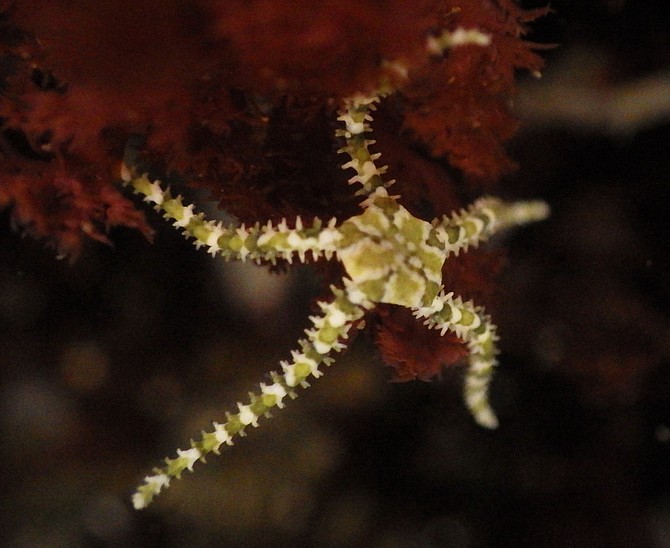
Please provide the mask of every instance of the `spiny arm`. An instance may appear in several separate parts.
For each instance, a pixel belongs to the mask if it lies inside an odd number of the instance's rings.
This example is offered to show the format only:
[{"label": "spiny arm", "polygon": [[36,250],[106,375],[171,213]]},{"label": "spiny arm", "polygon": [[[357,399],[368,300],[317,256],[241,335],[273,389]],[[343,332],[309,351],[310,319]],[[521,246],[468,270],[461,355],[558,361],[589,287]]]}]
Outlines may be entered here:
[{"label": "spiny arm", "polygon": [[336,131],[336,136],[345,138],[346,142],[345,146],[338,150],[338,153],[346,153],[351,159],[342,165],[342,169],[354,169],[357,173],[348,180],[349,184],[359,184],[363,187],[356,191],[356,195],[371,196],[378,187],[388,188],[395,181],[384,181],[382,176],[387,170],[387,166],[378,166],[376,162],[382,153],[371,153],[369,147],[374,144],[375,140],[371,139],[371,130],[372,112],[376,109],[375,104],[380,101],[378,96],[356,96],[346,99],[337,121],[344,122],[345,128]]},{"label": "spiny arm", "polygon": [[489,316],[485,314],[481,307],[476,307],[470,302],[464,302],[459,298],[454,298],[452,293],[446,294],[440,293],[430,307],[416,309],[414,313],[418,318],[427,317],[425,324],[432,328],[440,330],[442,335],[447,331],[451,331],[466,343],[469,351],[468,364],[464,384],[464,401],[477,423],[488,428],[496,428],[499,423],[490,405],[488,395],[494,369],[497,364],[496,356],[498,352],[496,345],[497,340],[496,329]]},{"label": "spiny arm", "polygon": [[299,341],[300,350],[292,352],[291,361],[281,361],[282,373],[272,372],[270,384],[261,383],[259,393],[251,392],[246,404],[238,403],[236,413],[226,413],[226,422],[213,424],[213,431],[203,432],[200,440],[191,440],[190,448],[185,450],[178,449],[176,458],[166,458],[163,466],[154,469],[152,475],[146,477],[132,498],[135,509],[141,509],[149,505],[155,496],[169,486],[172,479],[179,478],[185,470],[193,471],[194,464],[211,453],[218,454],[222,444],[232,445],[235,437],[244,435],[247,426],[257,427],[259,418],[269,415],[271,409],[284,407],[283,399],[287,396],[296,398],[296,387],[307,387],[309,377],[319,378],[323,373],[318,369],[321,364],[330,365],[333,361],[329,354],[340,351],[346,347],[345,341],[352,327],[372,305],[358,294],[348,285],[346,290],[332,288],[334,299],[330,302],[318,302],[322,315],[311,317],[312,327],[305,332],[307,337]]},{"label": "spiny arm", "polygon": [[[477,422],[483,426],[493,428],[497,426],[497,420],[488,400],[489,387],[497,361],[495,357],[498,351],[495,343],[498,339],[495,326],[480,307],[476,307],[470,302],[464,302],[459,298],[454,299],[452,293],[445,295],[442,291],[429,306],[415,309],[415,315],[420,318],[427,318],[425,323],[430,327],[441,330],[442,334],[449,330],[466,342],[470,353],[464,388],[464,400]],[[495,198],[487,197],[479,200],[468,208],[433,223],[436,237],[443,243],[447,255],[456,254],[470,246],[475,247],[495,233],[512,227],[542,220],[549,216],[549,207],[545,202],[535,201],[507,203]]]},{"label": "spiny arm", "polygon": [[[346,145],[337,152],[347,154],[351,159],[342,166],[345,169],[353,168],[357,173],[347,181],[351,184],[361,183],[362,187],[357,191],[355,195],[372,196],[378,187],[390,187],[394,181],[384,181],[382,176],[387,170],[387,166],[378,166],[376,162],[382,154],[370,152],[369,146],[374,144],[375,140],[371,139],[371,129],[372,115],[381,97],[392,93],[396,90],[387,82],[381,81],[379,90],[369,95],[358,95],[345,99],[344,105],[340,110],[338,120],[344,123],[345,128],[336,131],[336,136],[346,138]],[[443,54],[446,50],[465,45],[490,46],[491,36],[474,28],[468,29],[458,28],[453,31],[444,31],[438,35],[427,37],[426,50],[429,55],[438,56]],[[407,79],[408,69],[402,62],[394,61],[385,63],[387,69],[395,74],[396,78],[403,80]]]},{"label": "spiny arm", "polygon": [[186,237],[192,238],[197,248],[205,247],[211,255],[221,254],[225,259],[253,260],[257,262],[264,260],[275,262],[278,257],[291,261],[297,255],[300,261],[304,263],[307,252],[311,252],[313,259],[323,255],[328,259],[335,250],[335,243],[340,236],[335,227],[336,220],[331,218],[326,227],[317,217],[310,226],[304,226],[300,217],[296,217],[295,228],[289,228],[285,220],[277,225],[269,223],[250,227],[240,226],[223,226],[222,223],[205,219],[204,214],[194,212],[194,205],[185,205],[182,196],[173,197],[169,189],[164,189],[159,180],[150,180],[147,174],[137,175],[124,166],[122,173],[123,180],[138,193],[144,196],[144,201],[151,203],[168,219],[173,221],[173,225],[181,229]]},{"label": "spiny arm", "polygon": [[493,234],[512,227],[539,221],[546,219],[549,214],[549,207],[544,201],[513,202],[507,203],[493,197],[486,197],[478,200],[468,208],[444,217],[433,223],[437,237],[443,242],[448,255],[452,253],[458,255],[461,250],[467,251],[470,246],[476,247],[480,242],[485,241]]}]

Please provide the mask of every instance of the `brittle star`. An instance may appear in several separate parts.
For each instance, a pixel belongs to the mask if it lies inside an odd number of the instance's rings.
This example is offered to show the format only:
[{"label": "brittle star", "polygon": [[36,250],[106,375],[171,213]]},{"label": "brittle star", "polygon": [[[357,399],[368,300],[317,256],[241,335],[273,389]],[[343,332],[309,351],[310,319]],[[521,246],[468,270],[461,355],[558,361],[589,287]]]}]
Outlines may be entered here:
[{"label": "brittle star", "polygon": [[370,152],[372,113],[379,98],[362,96],[346,100],[338,119],[345,126],[336,133],[347,142],[340,151],[350,159],[341,167],[356,170],[348,183],[362,185],[357,194],[365,196],[361,213],[338,224],[334,218],[325,223],[317,218],[307,227],[298,216],[292,229],[285,220],[276,225],[228,226],[207,219],[179,196],[175,197],[156,180],[151,180],[146,174],[136,175],[131,168],[124,166],[122,178],[177,226],[200,247],[205,247],[209,253],[236,260],[271,261],[314,258],[338,259],[347,273],[339,287],[331,286],[332,300],[317,302],[322,314],[310,317],[311,325],[288,360],[281,362],[281,372],[271,372],[269,383],[261,383],[257,392],[250,393],[247,403],[238,403],[236,412],[228,412],[224,423],[216,423],[186,450],[177,450],[177,458],[165,458],[165,464],[148,476],[133,496],[133,504],[138,509],[146,506],[175,478],[211,453],[218,454],[221,446],[244,434],[247,427],[258,425],[258,420],[274,408],[282,408],[286,397],[296,397],[296,388],[307,387],[308,378],[322,376],[321,366],[333,363],[333,354],[343,350],[352,328],[360,327],[362,318],[380,302],[410,308],[416,317],[442,334],[451,331],[466,343],[469,353],[464,383],[464,401],[477,423],[493,429],[498,423],[488,399],[489,387],[496,362],[496,327],[483,309],[445,291],[442,282],[442,268],[447,258],[478,244],[502,229],[544,219],[548,214],[548,207],[541,201],[508,203],[489,197],[480,199],[465,210],[429,222],[413,216],[387,189],[394,181],[384,181],[386,166],[378,167],[379,153]]}]

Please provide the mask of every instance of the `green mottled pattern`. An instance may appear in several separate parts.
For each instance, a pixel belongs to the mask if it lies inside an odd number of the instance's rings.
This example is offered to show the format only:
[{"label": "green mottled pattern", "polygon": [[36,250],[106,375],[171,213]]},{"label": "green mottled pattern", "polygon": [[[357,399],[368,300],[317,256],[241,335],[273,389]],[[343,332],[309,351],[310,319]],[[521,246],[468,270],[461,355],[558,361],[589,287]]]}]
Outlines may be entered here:
[{"label": "green mottled pattern", "polygon": [[442,291],[442,269],[447,257],[477,245],[499,230],[546,218],[549,208],[542,202],[504,203],[494,198],[481,199],[467,209],[430,222],[412,216],[387,189],[394,183],[381,178],[387,168],[375,164],[380,154],[371,152],[370,125],[377,97],[356,97],[346,101],[338,119],[345,125],[335,134],[346,142],[339,152],[348,154],[349,159],[342,167],[356,172],[348,182],[361,185],[356,194],[365,196],[362,212],[338,225],[333,218],[326,224],[317,218],[307,227],[299,217],[291,229],[284,220],[277,225],[227,226],[207,220],[190,205],[185,205],[181,196],[172,197],[170,190],[124,166],[122,178],[196,244],[212,254],[235,260],[274,261],[280,259],[305,261],[307,257],[331,259],[335,254],[346,270],[343,289],[333,289],[332,301],[317,303],[322,313],[309,318],[312,324],[291,354],[291,360],[281,362],[281,373],[272,372],[270,384],[261,383],[259,393],[250,393],[246,404],[238,403],[238,412],[228,412],[223,423],[216,423],[186,450],[178,450],[175,458],[169,459],[146,478],[133,497],[134,507],[143,508],[175,479],[211,453],[218,454],[221,445],[230,444],[271,410],[283,407],[286,396],[295,397],[296,388],[308,386],[308,379],[321,376],[320,365],[333,363],[331,355],[345,349],[352,328],[364,326],[363,316],[379,302],[411,308],[415,316],[442,333],[453,332],[467,344],[469,355],[464,387],[464,399],[476,422],[487,427],[495,427],[498,422],[488,401],[488,392],[496,360],[496,328],[482,309]]},{"label": "green mottled pattern", "polygon": [[495,366],[497,365],[496,356],[498,351],[495,343],[497,339],[496,328],[482,308],[474,306],[472,302],[464,302],[459,298],[455,298],[450,294],[440,294],[440,309],[428,313],[428,317],[425,323],[430,327],[440,330],[443,334],[447,331],[453,332],[466,343],[469,351],[468,365],[464,386],[464,401],[478,423],[489,428],[497,427],[498,422],[489,402],[488,393]]},{"label": "green mottled pattern", "polygon": [[175,478],[179,479],[185,470],[192,471],[196,461],[204,461],[209,453],[218,454],[222,444],[232,445],[234,437],[245,435],[245,429],[249,426],[257,426],[259,418],[269,415],[271,409],[283,406],[282,400],[287,396],[296,397],[295,388],[309,386],[307,380],[311,377],[317,378],[323,374],[318,367],[323,364],[329,365],[333,361],[328,354],[340,351],[346,347],[345,342],[354,323],[364,315],[365,309],[371,307],[372,303],[354,304],[349,298],[346,290],[332,288],[333,300],[329,302],[318,302],[323,314],[310,318],[314,327],[305,331],[307,337],[299,341],[299,351],[292,352],[292,360],[281,362],[282,374],[273,373],[271,385],[261,384],[259,394],[251,392],[247,404],[238,403],[238,413],[227,412],[225,423],[214,423],[214,432],[203,431],[200,440],[192,440],[190,450],[177,450],[177,457],[165,459],[163,467],[155,468],[153,476],[147,476],[133,497],[133,504],[138,509],[146,507],[163,489],[169,486],[170,479]]},{"label": "green mottled pattern", "polygon": [[338,243],[337,255],[352,281],[357,284],[370,300],[409,307],[428,306],[438,293],[442,277],[441,270],[447,254],[434,236],[431,224],[412,216],[405,208],[393,200],[381,198],[366,208],[363,213],[344,222],[339,230],[343,237]]}]

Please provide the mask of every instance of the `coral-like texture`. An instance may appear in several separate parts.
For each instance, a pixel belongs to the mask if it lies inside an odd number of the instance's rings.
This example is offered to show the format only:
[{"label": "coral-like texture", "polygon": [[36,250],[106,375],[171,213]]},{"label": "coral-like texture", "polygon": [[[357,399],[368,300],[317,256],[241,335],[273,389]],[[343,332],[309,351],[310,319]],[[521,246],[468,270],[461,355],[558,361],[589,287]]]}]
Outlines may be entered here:
[{"label": "coral-like texture", "polygon": [[[367,0],[363,2],[285,2],[269,0],[215,2],[207,0],[153,0],[141,3],[119,0],[92,4],[83,0],[43,2],[17,1],[0,3],[0,85],[0,121],[3,132],[14,138],[1,144],[3,166],[18,156],[36,163],[36,153],[70,177],[80,179],[83,192],[95,197],[96,191],[80,172],[82,164],[97,187],[112,184],[126,138],[136,132],[147,137],[144,154],[197,184],[207,186],[228,209],[247,222],[270,217],[351,214],[337,165],[331,159],[330,123],[338,101],[359,92],[372,92],[383,79],[405,91],[393,108],[413,140],[470,177],[491,180],[511,166],[501,147],[516,128],[507,108],[517,67],[536,71],[541,63],[531,45],[522,40],[523,22],[540,12],[523,12],[509,0],[433,1]],[[427,58],[425,38],[463,27],[477,29],[491,36],[491,47],[468,46]],[[21,166],[17,169],[30,179],[57,180],[56,172],[42,164],[39,169]],[[13,185],[14,178],[3,177],[2,185]],[[400,63],[409,70],[399,72],[394,63]],[[47,235],[58,240],[58,231]]]},{"label": "coral-like texture", "polygon": [[452,3],[442,16],[440,25],[448,30],[476,28],[492,37],[487,47],[470,46],[453,48],[442,63],[423,65],[404,91],[408,106],[404,123],[405,128],[436,157],[446,157],[451,165],[461,170],[466,177],[479,184],[491,183],[514,167],[502,145],[516,132],[517,124],[509,109],[510,91],[514,89],[515,70],[522,68],[538,74],[542,63],[529,44],[518,38],[524,33],[520,23],[543,14],[544,10],[523,12],[510,0],[497,1]]},{"label": "coral-like texture", "polygon": [[11,206],[13,223],[31,236],[47,240],[56,247],[60,256],[76,257],[80,250],[83,235],[105,243],[109,243],[107,233],[112,226],[123,226],[139,229],[149,238],[152,233],[141,212],[135,209],[134,205],[114,188],[83,172],[70,171],[57,165],[46,165],[36,173],[10,169],[0,173],[2,180],[0,187],[0,208]]},{"label": "coral-like texture", "polygon": [[[513,166],[502,148],[517,127],[508,105],[515,91],[514,76],[518,68],[538,72],[541,62],[533,44],[524,41],[525,24],[545,11],[522,11],[510,0],[416,0],[311,1],[249,0],[169,0],[88,2],[83,0],[0,1],[0,207],[9,208],[16,225],[54,244],[61,254],[76,255],[88,238],[108,242],[108,229],[119,224],[152,234],[145,220],[116,190],[120,162],[132,155],[132,166],[147,165],[164,174],[177,174],[188,186],[204,188],[247,228],[261,222],[279,226],[282,218],[325,234],[317,219],[358,219],[356,198],[348,191],[347,177],[368,194],[382,183],[373,161],[378,153],[394,160],[389,171],[404,198],[403,213],[425,229],[429,221],[460,210],[483,184],[490,185]],[[448,338],[432,348],[430,357],[418,362],[414,346],[398,336],[408,319],[395,314],[379,314],[375,336],[387,361],[398,368],[397,379],[429,378],[462,355],[462,342]],[[364,121],[349,108],[345,128],[332,138],[338,112],[347,101],[386,95],[379,112],[380,128],[374,153],[369,151]],[[485,256],[466,261],[461,279],[476,280],[470,293],[487,293],[482,302],[489,301],[494,271],[487,271]],[[427,264],[389,271],[380,283],[388,288],[398,276],[408,280]],[[372,249],[342,250],[342,262],[354,278],[355,264]],[[258,229],[259,240],[279,251],[282,236]],[[437,292],[437,279],[457,276],[435,267],[431,279],[421,280]],[[334,153],[342,144],[351,157],[345,175]],[[408,305],[405,294],[382,302]],[[261,259],[275,263],[286,258],[279,252]]]},{"label": "coral-like texture", "polygon": [[[308,224],[316,218],[349,217],[357,210],[334,154],[332,132],[336,110],[344,98],[377,90],[380,84],[399,90],[380,109],[377,150],[393,160],[389,175],[396,178],[409,212],[425,220],[457,210],[474,185],[490,184],[513,166],[502,148],[517,126],[509,109],[516,69],[537,71],[542,63],[532,44],[523,40],[524,24],[545,12],[520,10],[511,0],[431,0],[299,1],[288,3],[278,0],[152,0],[141,3],[125,0],[92,3],[81,0],[38,2],[18,0],[0,2],[0,207],[10,207],[15,224],[54,244],[61,254],[75,255],[88,237],[106,242],[108,228],[119,224],[151,233],[145,221],[114,189],[118,166],[130,137],[139,133],[145,140],[135,154],[166,172],[178,172],[193,186],[207,187],[222,206],[244,223],[300,217]],[[459,354],[459,342],[445,349],[441,340],[431,359],[419,365],[411,346],[389,343],[409,319],[395,313],[378,317],[377,337],[386,361],[401,368],[398,378],[429,377]],[[490,302],[493,275],[484,256],[467,259],[462,278],[477,281],[470,293],[485,292],[483,302]]]}]

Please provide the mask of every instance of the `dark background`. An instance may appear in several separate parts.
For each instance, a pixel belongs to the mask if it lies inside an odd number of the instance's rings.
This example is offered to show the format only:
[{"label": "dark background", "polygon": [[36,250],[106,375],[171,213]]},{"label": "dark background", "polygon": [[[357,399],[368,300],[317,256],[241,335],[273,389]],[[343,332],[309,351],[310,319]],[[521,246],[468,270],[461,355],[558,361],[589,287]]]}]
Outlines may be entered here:
[{"label": "dark background", "polygon": [[[128,501],[135,484],[157,463],[244,396],[278,360],[287,358],[306,324],[317,283],[307,266],[284,278],[223,265],[198,252],[153,215],[150,222],[161,229],[153,246],[132,232],[115,231],[113,248],[91,244],[74,265],[54,260],[52,251],[11,231],[7,214],[0,221],[0,455],[5,486],[0,493],[0,542],[11,547],[128,546],[360,546],[399,547],[531,546],[670,546],[670,255],[667,244],[670,234],[670,22],[660,1],[564,1],[551,3],[555,12],[536,24],[530,39],[561,45],[547,53],[543,80],[525,80],[516,106],[525,126],[509,148],[521,167],[504,185],[507,195],[543,197],[553,207],[551,220],[515,233],[507,242],[511,258],[502,280],[495,320],[500,327],[502,356],[492,395],[502,423],[495,433],[478,429],[462,407],[459,370],[448,370],[440,382],[391,384],[373,345],[363,336],[311,389],[233,449],[174,486],[147,511],[133,512]],[[251,282],[257,298],[243,299]]]}]

